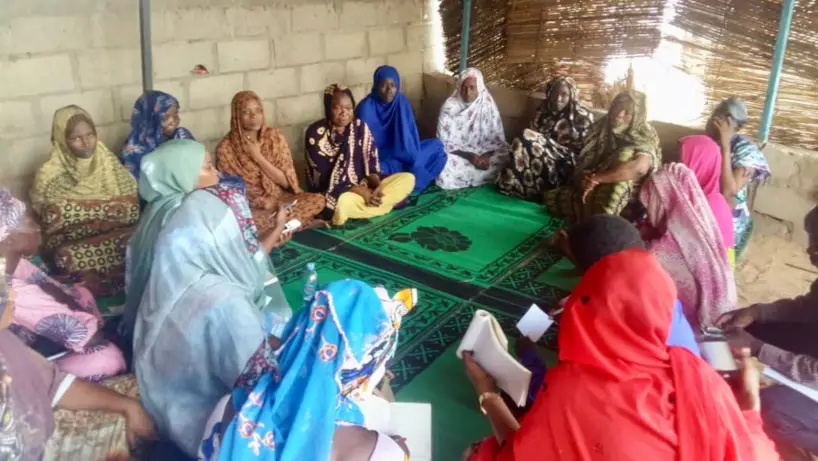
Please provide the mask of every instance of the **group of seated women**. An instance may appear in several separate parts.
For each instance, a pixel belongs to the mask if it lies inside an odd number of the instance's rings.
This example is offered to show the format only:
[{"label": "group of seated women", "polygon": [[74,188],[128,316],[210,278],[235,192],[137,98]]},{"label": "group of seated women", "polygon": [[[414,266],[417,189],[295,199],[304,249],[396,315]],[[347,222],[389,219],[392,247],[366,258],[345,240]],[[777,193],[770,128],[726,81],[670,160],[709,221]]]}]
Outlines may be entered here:
[{"label": "group of seated women", "polygon": [[[126,307],[119,331],[140,387],[142,403],[161,434],[188,455],[209,459],[250,459],[266,449],[277,459],[405,459],[403,447],[368,430],[357,401],[371,393],[394,350],[401,316],[410,308],[359,282],[340,282],[305,296],[306,308],[294,317],[267,254],[290,238],[287,223],[297,218],[303,229],[384,215],[433,182],[448,190],[495,182],[500,192],[544,203],[549,212],[581,225],[601,215],[623,215],[638,223],[646,251],[627,247],[589,262],[583,281],[569,299],[560,338],[562,368],[548,373],[548,383],[596,379],[584,394],[549,390],[549,400],[581,404],[580,417],[567,406],[540,404],[550,423],[529,430],[556,453],[600,451],[610,459],[623,459],[614,431],[581,434],[592,426],[567,423],[595,418],[595,399],[611,403],[631,433],[650,433],[657,453],[681,451],[693,443],[683,459],[752,459],[752,443],[758,429],[698,360],[665,347],[673,310],[645,307],[677,305],[688,328],[710,326],[737,305],[729,251],[751,230],[746,185],[770,176],[762,154],[749,140],[736,134],[748,117],[742,103],[731,98],[715,109],[705,133],[680,140],[681,162],[663,166],[658,136],[647,120],[645,95],[629,89],[615,98],[607,115],[596,121],[579,100],[575,83],[565,76],[551,81],[531,128],[508,145],[498,110],[478,70],[468,69],[441,110],[437,139],[420,141],[410,102],[401,92],[397,70],[384,65],[375,72],[372,92],[357,106],[350,90],[336,83],[324,91],[325,116],[305,132],[306,191],[300,186],[293,157],[282,133],[266,125],[261,99],[248,90],[233,97],[229,131],[212,154],[181,125],[178,100],[162,92],[148,92],[135,103],[130,135],[118,159],[98,140],[91,116],[75,105],[58,110],[54,118],[52,156],[37,174],[31,198],[45,237],[41,254],[55,280],[23,258],[37,249],[37,238],[0,238],[16,295],[12,330],[29,343],[41,336],[71,351],[56,364],[59,369],[93,381],[124,370],[123,353],[101,335],[102,319],[92,297],[126,289]],[[505,430],[492,418],[498,436],[469,455],[477,459],[529,459],[521,441],[529,426],[508,422]],[[38,234],[37,225],[9,204],[0,216],[16,234]],[[603,325],[622,346],[615,353],[582,331]],[[629,419],[637,390],[651,407],[642,420]],[[707,446],[691,442],[702,438],[700,416],[720,429]],[[141,422],[141,436],[154,432],[130,403],[125,414]],[[638,332],[626,319],[646,317]],[[347,335],[346,328],[372,329],[363,335]],[[572,249],[570,234],[561,233],[564,249]],[[719,390],[710,396],[695,396],[703,387]],[[515,431],[515,442],[497,446]],[[467,360],[473,378],[481,372]],[[558,423],[567,433],[547,428]]]}]

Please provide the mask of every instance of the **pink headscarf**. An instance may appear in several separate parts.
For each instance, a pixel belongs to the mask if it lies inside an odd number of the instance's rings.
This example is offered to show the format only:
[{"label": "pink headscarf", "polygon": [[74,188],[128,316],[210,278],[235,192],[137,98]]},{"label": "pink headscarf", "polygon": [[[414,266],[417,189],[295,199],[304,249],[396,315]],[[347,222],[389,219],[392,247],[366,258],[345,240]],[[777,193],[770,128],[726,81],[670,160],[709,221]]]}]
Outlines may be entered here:
[{"label": "pink headscarf", "polygon": [[712,213],[708,212],[707,201],[692,171],[683,164],[676,163],[664,166],[651,175],[640,192],[640,199],[647,209],[648,221],[651,227],[660,232],[661,236],[647,243],[649,248],[669,273],[676,284],[686,317],[693,327],[712,326],[720,315],[738,308],[735,282],[722,235]]},{"label": "pink headscarf", "polygon": [[686,136],[680,140],[680,149],[683,163],[693,171],[712,211],[723,237],[726,247],[732,248],[735,243],[732,211],[720,188],[720,182],[722,167],[722,155],[718,144],[708,136],[702,135]]}]

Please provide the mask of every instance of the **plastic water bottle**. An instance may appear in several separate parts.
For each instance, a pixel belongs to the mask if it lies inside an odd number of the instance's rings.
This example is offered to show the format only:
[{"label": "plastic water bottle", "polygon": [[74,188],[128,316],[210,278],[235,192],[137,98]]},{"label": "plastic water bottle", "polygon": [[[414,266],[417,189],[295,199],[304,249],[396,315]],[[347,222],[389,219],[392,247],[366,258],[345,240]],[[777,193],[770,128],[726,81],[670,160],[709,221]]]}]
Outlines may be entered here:
[{"label": "plastic water bottle", "polygon": [[318,288],[318,279],[314,263],[307,263],[305,275],[304,280],[304,300],[306,304],[311,303]]}]

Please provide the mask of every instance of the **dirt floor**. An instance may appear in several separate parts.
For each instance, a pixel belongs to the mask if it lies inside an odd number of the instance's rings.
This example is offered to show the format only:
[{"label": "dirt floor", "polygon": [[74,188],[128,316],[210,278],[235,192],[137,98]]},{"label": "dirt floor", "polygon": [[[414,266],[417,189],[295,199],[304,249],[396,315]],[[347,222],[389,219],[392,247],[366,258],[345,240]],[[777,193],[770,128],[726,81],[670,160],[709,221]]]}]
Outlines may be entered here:
[{"label": "dirt floor", "polygon": [[749,247],[739,262],[736,274],[737,287],[740,306],[747,306],[754,303],[773,301],[782,298],[796,296],[807,292],[811,283],[818,278],[818,269],[811,265],[803,247],[776,236],[761,235],[756,232],[753,236]]}]

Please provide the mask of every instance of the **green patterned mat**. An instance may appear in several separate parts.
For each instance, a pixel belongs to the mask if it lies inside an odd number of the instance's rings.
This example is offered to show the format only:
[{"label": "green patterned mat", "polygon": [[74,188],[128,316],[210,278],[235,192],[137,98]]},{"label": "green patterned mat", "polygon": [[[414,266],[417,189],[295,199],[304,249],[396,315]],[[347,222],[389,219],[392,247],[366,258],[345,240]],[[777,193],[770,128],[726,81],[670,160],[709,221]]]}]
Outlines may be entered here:
[{"label": "green patterned mat", "polygon": [[541,205],[505,196],[496,192],[492,186],[449,192],[435,191],[419,196],[415,205],[365,225],[358,223],[340,230],[327,231],[352,245],[397,261],[433,272],[456,281],[487,287],[500,280],[533,255],[561,226],[562,221],[546,215]]},{"label": "green patterned mat", "polygon": [[[464,372],[462,362],[454,355],[457,345],[468,327],[476,309],[487,310],[495,316],[507,332],[513,332],[518,316],[437,290],[390,272],[328,252],[317,250],[295,243],[291,243],[274,258],[279,262],[279,276],[287,298],[293,308],[298,310],[303,304],[303,285],[304,265],[308,262],[315,262],[320,284],[347,278],[360,279],[372,285],[383,285],[391,292],[408,287],[416,287],[419,293],[418,305],[404,320],[401,327],[400,341],[396,355],[390,366],[395,378],[392,383],[398,401],[431,403],[433,410],[433,460],[456,460],[469,444],[491,434],[490,426],[480,412],[476,396]],[[542,351],[548,362],[553,363],[556,357],[552,352]]]}]

